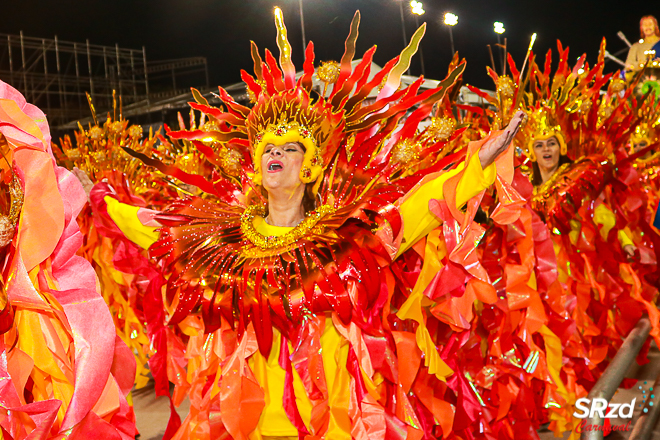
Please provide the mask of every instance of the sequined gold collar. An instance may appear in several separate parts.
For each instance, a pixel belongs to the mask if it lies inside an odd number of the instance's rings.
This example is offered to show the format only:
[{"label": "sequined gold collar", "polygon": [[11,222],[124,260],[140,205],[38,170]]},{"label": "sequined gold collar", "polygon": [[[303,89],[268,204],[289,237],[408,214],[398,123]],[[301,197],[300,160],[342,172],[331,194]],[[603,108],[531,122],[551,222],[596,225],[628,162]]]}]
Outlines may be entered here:
[{"label": "sequined gold collar", "polygon": [[538,186],[534,187],[534,197],[540,196],[547,192],[551,188],[553,187],[563,174],[566,169],[572,164],[570,163],[565,163],[558,168],[551,178],[544,183]]},{"label": "sequined gold collar", "polygon": [[317,223],[325,216],[335,212],[335,208],[329,205],[323,205],[313,211],[307,213],[304,220],[285,234],[277,236],[266,236],[258,232],[254,226],[254,218],[258,215],[262,216],[266,213],[264,206],[253,205],[246,208],[241,218],[241,231],[248,240],[262,251],[270,251],[288,248],[302,238],[311,234],[322,234],[325,228]]}]

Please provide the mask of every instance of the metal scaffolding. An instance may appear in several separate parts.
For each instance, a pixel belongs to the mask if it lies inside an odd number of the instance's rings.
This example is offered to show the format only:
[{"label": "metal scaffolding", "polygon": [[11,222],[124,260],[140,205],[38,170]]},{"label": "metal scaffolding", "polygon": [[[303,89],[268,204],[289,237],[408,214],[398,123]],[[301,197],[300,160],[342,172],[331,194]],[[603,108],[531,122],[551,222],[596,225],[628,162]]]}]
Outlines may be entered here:
[{"label": "metal scaffolding", "polygon": [[90,115],[85,92],[89,92],[99,114],[112,108],[113,90],[121,97],[124,106],[133,105],[148,108],[154,101],[177,95],[190,86],[208,87],[208,71],[206,59],[201,57],[162,61],[148,62],[145,47],[140,50],[90,44],[88,39],[85,43],[70,42],[61,40],[26,37],[22,32],[18,35],[0,34],[0,78],[23,93],[28,102],[35,104],[45,112],[52,127],[59,127]]}]

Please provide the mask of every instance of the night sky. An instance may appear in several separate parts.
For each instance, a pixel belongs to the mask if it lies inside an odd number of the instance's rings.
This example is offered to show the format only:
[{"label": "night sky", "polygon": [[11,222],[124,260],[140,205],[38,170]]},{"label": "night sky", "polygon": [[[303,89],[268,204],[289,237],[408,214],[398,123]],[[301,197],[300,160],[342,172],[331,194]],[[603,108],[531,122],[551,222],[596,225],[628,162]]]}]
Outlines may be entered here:
[{"label": "night sky", "polygon": [[[104,1],[42,0],[23,0],[19,2],[3,2],[1,32],[18,34],[21,29],[28,36],[83,42],[88,38],[91,43],[139,49],[145,45],[149,61],[196,56],[208,57],[211,85],[227,85],[240,81],[239,72],[241,68],[251,71],[249,41],[254,40],[262,50],[268,48],[276,52],[272,7],[277,5],[283,8],[298,71],[302,65],[302,46],[297,0],[108,0]],[[425,0],[426,14],[419,20],[428,22],[427,34],[422,42],[427,77],[437,79],[444,77],[451,55],[448,31],[440,20],[445,11],[451,11],[459,16],[459,23],[453,30],[456,49],[468,62],[465,81],[480,87],[492,88],[492,83],[486,75],[485,66],[490,63],[486,45],[498,42],[492,23],[499,20],[504,23],[510,51],[520,67],[532,32],[539,33],[534,52],[544,55],[549,48],[555,49],[557,38],[570,47],[572,61],[586,51],[590,62],[595,61],[601,37],[607,37],[609,51],[614,54],[626,47],[616,36],[617,31],[622,30],[632,43],[639,39],[639,19],[646,14],[660,15],[660,8],[653,8],[651,2],[578,0],[487,1],[479,0]],[[398,0],[303,0],[306,36],[316,44],[316,61],[339,60],[353,14],[359,8],[362,18],[356,58],[372,45],[378,45],[375,62],[382,65],[402,50],[403,44]],[[409,39],[415,28],[415,20],[406,1],[406,32]],[[412,74],[420,74],[419,55],[413,61]],[[619,68],[612,62],[607,63],[609,71]]]}]

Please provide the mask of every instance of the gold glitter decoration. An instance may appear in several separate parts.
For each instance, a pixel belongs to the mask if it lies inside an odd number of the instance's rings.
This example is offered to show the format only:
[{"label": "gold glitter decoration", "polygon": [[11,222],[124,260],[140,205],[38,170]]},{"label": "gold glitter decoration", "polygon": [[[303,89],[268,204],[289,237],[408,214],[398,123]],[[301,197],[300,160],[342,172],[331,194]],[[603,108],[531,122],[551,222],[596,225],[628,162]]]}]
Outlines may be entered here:
[{"label": "gold glitter decoration", "polygon": [[620,78],[613,78],[610,83],[608,89],[609,89],[609,93],[613,94],[617,94],[623,91],[626,87],[626,82]]},{"label": "gold glitter decoration", "polygon": [[124,129],[124,125],[123,121],[115,121],[109,125],[108,131],[112,133],[119,133]]},{"label": "gold glitter decoration", "polygon": [[103,136],[104,132],[102,128],[98,126],[93,126],[89,131],[88,135],[90,139],[96,141],[100,140]]},{"label": "gold glitter decoration", "polygon": [[599,117],[603,117],[601,118],[606,119],[608,118],[612,115],[613,111],[612,107],[608,106],[604,106],[599,109]]},{"label": "gold glitter decoration", "polygon": [[650,140],[651,127],[645,120],[643,122],[636,126],[634,131],[631,135],[631,142],[634,144],[639,143],[645,140],[648,141]]},{"label": "gold glitter decoration", "polygon": [[290,131],[298,131],[299,135],[314,142],[313,132],[307,126],[297,123],[299,122],[292,122],[288,123],[283,121],[277,124],[270,124],[263,130],[258,133],[255,137],[255,143],[260,143],[265,133],[273,133],[278,136],[282,136],[286,135]]},{"label": "gold glitter decoration", "polygon": [[434,117],[431,119],[431,123],[424,131],[422,137],[426,140],[430,140],[439,141],[446,140],[452,135],[455,130],[456,126],[456,122],[454,119],[446,117]]},{"label": "gold glitter decoration", "polygon": [[514,96],[515,86],[511,78],[507,76],[503,76],[499,78],[497,85],[497,91],[499,95],[503,98],[510,99]]},{"label": "gold glitter decoration", "polygon": [[612,115],[614,110],[613,109],[611,105],[605,100],[604,99],[598,111],[598,116],[597,127],[601,127],[606,120]]},{"label": "gold glitter decoration", "polygon": [[330,61],[328,62],[322,62],[317,71],[317,75],[319,79],[327,84],[334,84],[338,80],[341,69],[339,63],[335,61]]},{"label": "gold glitter decoration", "polygon": [[96,162],[103,163],[107,161],[107,157],[105,152],[103,151],[94,151],[96,152],[92,152],[91,155]]},{"label": "gold glitter decoration", "polygon": [[198,166],[198,159],[195,155],[189,154],[185,154],[178,157],[175,162],[175,166],[181,170],[189,174],[193,174],[197,172]]},{"label": "gold glitter decoration", "polygon": [[242,164],[243,158],[242,154],[234,149],[228,147],[222,146],[219,151],[220,163],[221,168],[228,174],[234,176],[239,176],[241,172],[242,168]]},{"label": "gold glitter decoration", "polygon": [[8,245],[11,241],[14,235],[14,231],[15,227],[12,223],[9,217],[0,214],[0,249]]},{"label": "gold glitter decoration", "polygon": [[[265,236],[256,231],[253,222],[256,215],[263,216],[265,213],[265,207],[257,205],[247,207],[241,218],[241,230],[245,237],[260,250],[265,251],[283,250],[293,245],[301,239],[312,234],[322,234],[326,228],[317,224],[324,216],[335,213],[335,208],[329,205],[323,205],[313,211],[307,213],[305,219],[291,230],[285,234],[280,236]],[[249,248],[243,251],[249,253]]]},{"label": "gold glitter decoration", "polygon": [[24,193],[19,178],[14,174],[9,188],[10,198],[11,199],[10,210],[8,216],[9,219],[14,226],[18,223],[18,219],[23,205],[24,199]]},{"label": "gold glitter decoration", "polygon": [[406,164],[419,159],[419,150],[421,146],[419,142],[414,142],[410,139],[406,139],[399,142],[394,146],[392,153],[392,160],[397,163]]},{"label": "gold glitter decoration", "polygon": [[204,131],[219,131],[220,129],[216,121],[208,121],[204,123],[201,128]]},{"label": "gold glitter decoration", "polygon": [[128,133],[131,138],[137,138],[142,136],[143,134],[143,130],[141,126],[139,125],[134,125],[130,127],[129,126]]},{"label": "gold glitter decoration", "polygon": [[15,173],[9,186],[10,204],[8,214],[0,214],[0,248],[3,248],[9,244],[14,236],[15,230],[24,201],[24,193],[19,179]]},{"label": "gold glitter decoration", "polygon": [[68,158],[73,161],[75,161],[81,158],[81,156],[80,152],[77,148],[72,150],[67,150],[65,153]]},{"label": "gold glitter decoration", "polygon": [[591,108],[592,104],[590,100],[586,100],[582,101],[578,100],[577,103],[579,107],[578,108],[578,112],[582,114],[584,114],[588,113]]}]

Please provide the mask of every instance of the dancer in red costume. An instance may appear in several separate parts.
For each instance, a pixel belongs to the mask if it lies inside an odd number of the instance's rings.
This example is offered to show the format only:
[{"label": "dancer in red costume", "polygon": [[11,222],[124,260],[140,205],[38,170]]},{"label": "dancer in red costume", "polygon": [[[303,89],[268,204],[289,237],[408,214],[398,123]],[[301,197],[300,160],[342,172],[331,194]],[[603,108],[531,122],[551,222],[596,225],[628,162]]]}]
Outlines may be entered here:
[{"label": "dancer in red costume", "polygon": [[[551,428],[559,435],[573,427],[570,416],[575,399],[586,396],[629,331],[643,313],[648,313],[653,323],[653,335],[658,338],[658,311],[653,303],[657,290],[649,274],[658,270],[653,244],[648,246],[650,234],[637,234],[646,226],[625,215],[621,200],[631,203],[640,198],[623,183],[636,179],[628,170],[630,163],[620,159],[620,151],[638,122],[637,113],[630,103],[631,90],[624,94],[615,82],[601,98],[599,91],[608,83],[609,76],[602,73],[604,46],[598,64],[590,70],[582,57],[574,68],[567,65],[568,52],[559,45],[560,61],[557,71],[551,74],[551,53],[546,59],[545,66],[540,67],[531,53],[528,73],[520,72],[510,57],[509,69],[513,78],[499,76],[489,69],[498,91],[494,98],[473,89],[498,109],[498,113],[485,112],[497,124],[506,124],[513,111],[523,108],[531,118],[516,138],[525,154],[517,164],[513,186],[528,202],[518,219],[506,228],[491,225],[481,245],[483,263],[499,291],[506,291],[511,306],[514,292],[524,305],[535,300],[543,301],[536,315],[561,341],[562,359],[552,378],[561,386],[554,401],[565,410],[550,414]],[[520,171],[530,167],[533,190]]]},{"label": "dancer in red costume", "polygon": [[90,265],[76,254],[82,240],[75,217],[86,202],[86,196],[78,180],[71,173],[55,164],[51,149],[49,130],[44,113],[27,103],[21,94],[0,81],[0,148],[2,152],[2,235],[3,287],[0,296],[0,437],[7,439],[133,439],[136,433],[132,410],[126,399],[133,384],[135,365],[132,353],[116,335],[110,313],[98,290],[98,282]]},{"label": "dancer in red costume", "polygon": [[[470,221],[484,189],[496,179],[494,160],[504,150],[522,118],[517,114],[505,133],[497,133],[452,155],[439,154],[443,143],[431,142],[426,150],[415,141],[417,126],[458,77],[465,65],[459,63],[439,88],[418,94],[419,82],[402,91],[396,91],[423,31],[416,33],[410,47],[369,81],[369,67],[375,48],[368,51],[355,69],[351,68],[359,18],[356,14],[341,63],[324,69],[323,76],[331,88],[328,95],[312,100],[313,50],[308,48],[303,75],[297,82],[284,27],[278,16],[279,64],[267,50],[264,63],[254,47],[255,77],[242,75],[257,103],[252,109],[241,106],[220,88],[227,111],[211,107],[199,95],[193,107],[215,120],[218,129],[169,132],[170,137],[190,139],[219,169],[210,181],[146,159],[166,172],[207,192],[205,197],[175,202],[166,213],[155,217],[164,226],[158,235],[142,225],[150,213],[124,206],[107,194],[102,207],[125,232],[166,262],[168,279],[163,291],[168,322],[189,336],[186,353],[168,352],[169,377],[182,389],[190,388],[191,413],[173,438],[268,438],[278,436],[320,438],[468,438],[478,431],[513,439],[516,433],[534,431],[531,423],[515,425],[507,413],[495,415],[487,399],[482,399],[462,361],[481,355],[476,332],[470,330],[474,300],[495,302],[487,276],[480,270],[473,251],[481,230]],[[405,111],[417,104],[421,106],[395,131]],[[376,101],[368,104],[362,101],[382,83]],[[444,314],[456,305],[454,297],[464,301],[453,317]],[[104,189],[101,185],[91,193],[97,201]],[[234,174],[222,164],[234,160]],[[469,200],[467,216],[458,209]],[[418,168],[428,156],[439,158]],[[535,403],[530,393],[520,402]]]},{"label": "dancer in red costume", "polygon": [[[532,99],[524,104],[529,109],[530,121],[519,136],[533,165],[532,182],[535,186],[531,205],[545,220],[552,234],[559,271],[559,280],[565,290],[564,305],[577,325],[572,352],[583,346],[586,350],[584,361],[575,356],[573,369],[579,386],[587,392],[612,358],[626,336],[642,315],[649,314],[653,327],[651,334],[657,341],[660,334],[658,325],[659,313],[654,303],[658,288],[644,277],[645,273],[657,271],[657,259],[642,242],[635,242],[635,231],[644,225],[627,221],[620,202],[624,198],[635,200],[624,183],[626,162],[617,159],[635,126],[636,116],[627,103],[631,92],[613,101],[609,94],[601,97],[599,91],[608,83],[610,76],[602,73],[604,43],[597,63],[591,70],[582,57],[573,68],[567,65],[568,52],[559,45],[560,63],[554,75],[550,76],[551,54],[547,56],[543,70],[533,60],[530,64]],[[640,250],[647,259],[638,264]]]}]

